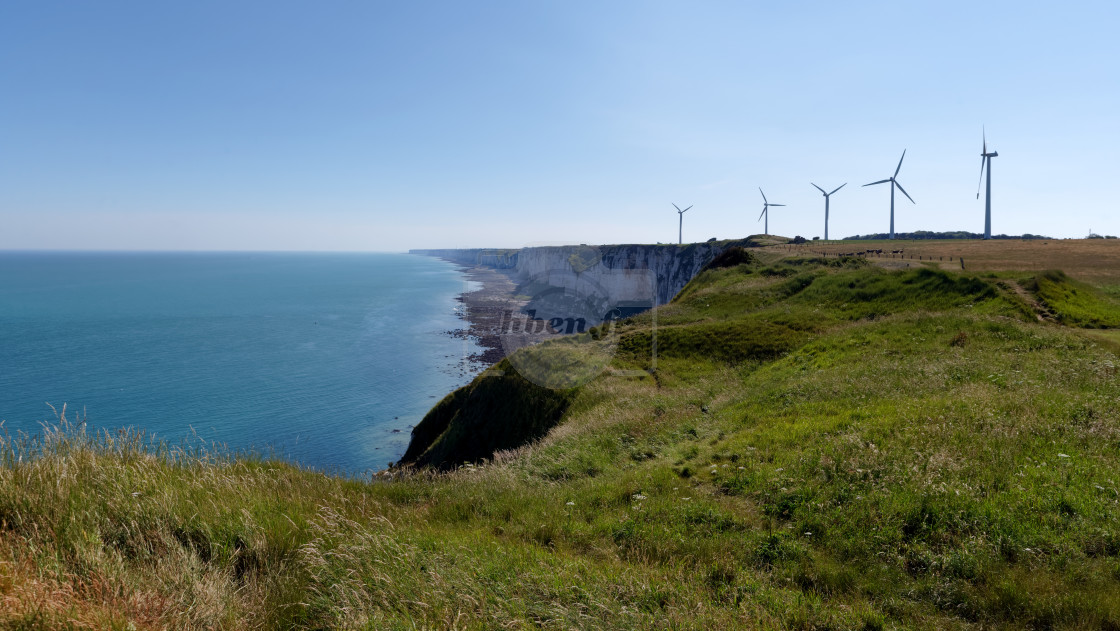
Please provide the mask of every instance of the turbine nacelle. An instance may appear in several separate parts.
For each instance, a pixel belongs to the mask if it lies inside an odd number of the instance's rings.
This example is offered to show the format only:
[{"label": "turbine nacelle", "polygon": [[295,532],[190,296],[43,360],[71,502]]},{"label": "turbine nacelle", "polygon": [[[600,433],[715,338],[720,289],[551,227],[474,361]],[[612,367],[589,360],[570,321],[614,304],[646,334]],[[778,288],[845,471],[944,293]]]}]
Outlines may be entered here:
[{"label": "turbine nacelle", "polygon": [[986,129],[982,128],[982,150],[981,157],[994,157],[998,156],[998,152],[988,153],[986,143]]},{"label": "turbine nacelle", "polygon": [[818,189],[824,197],[828,198],[832,194],[833,194],[845,186],[846,186],[846,183],[843,184],[829,192],[825,192],[825,190],[814,183],[811,182],[811,185]]}]

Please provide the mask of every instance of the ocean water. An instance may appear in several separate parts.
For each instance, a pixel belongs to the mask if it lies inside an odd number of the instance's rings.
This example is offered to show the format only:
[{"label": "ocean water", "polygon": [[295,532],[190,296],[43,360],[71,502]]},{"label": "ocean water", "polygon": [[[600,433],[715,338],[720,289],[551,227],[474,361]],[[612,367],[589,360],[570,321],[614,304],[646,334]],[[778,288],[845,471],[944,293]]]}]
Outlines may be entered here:
[{"label": "ocean water", "polygon": [[91,429],[134,427],[173,443],[215,441],[232,450],[259,450],[319,469],[357,476],[383,467],[403,454],[411,429],[435,402],[473,376],[466,357],[477,350],[472,343],[448,334],[464,327],[455,297],[467,289],[463,276],[450,264],[433,258],[400,254],[226,253],[78,253],[0,252],[0,419],[8,434],[40,432],[43,422],[56,422],[48,403],[60,410],[65,402],[69,420],[80,411]]}]

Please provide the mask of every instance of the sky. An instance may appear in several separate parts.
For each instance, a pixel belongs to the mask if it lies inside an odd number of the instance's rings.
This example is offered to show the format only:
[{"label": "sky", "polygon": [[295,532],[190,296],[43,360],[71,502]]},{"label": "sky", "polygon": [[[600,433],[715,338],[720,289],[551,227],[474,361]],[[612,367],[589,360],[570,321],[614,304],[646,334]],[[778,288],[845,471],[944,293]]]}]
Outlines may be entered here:
[{"label": "sky", "polygon": [[1120,234],[1120,205],[1114,190],[1120,157],[1120,4],[1112,2],[808,2],[568,0],[364,2],[323,1],[0,2],[0,249],[401,251],[422,248],[676,242],[680,204],[685,242],[763,233],[761,186],[772,203],[770,234],[811,237],[824,234],[824,198],[810,183],[832,190],[829,237],[888,231],[889,187],[861,185],[889,177],[906,149],[898,180],[916,202],[897,196],[895,230],[983,230],[984,199],[978,195],[982,133],[999,156],[992,160],[993,232],[1079,238],[1089,233]]}]

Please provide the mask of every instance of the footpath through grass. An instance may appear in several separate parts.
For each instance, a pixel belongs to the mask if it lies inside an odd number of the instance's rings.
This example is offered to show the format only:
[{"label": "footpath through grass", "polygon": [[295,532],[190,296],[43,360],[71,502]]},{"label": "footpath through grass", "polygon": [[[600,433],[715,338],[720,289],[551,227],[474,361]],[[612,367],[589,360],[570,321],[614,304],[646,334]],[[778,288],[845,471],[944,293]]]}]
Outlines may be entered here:
[{"label": "footpath through grass", "polygon": [[[868,629],[895,628],[1120,628],[1120,359],[1108,346],[1067,327],[1036,322],[1023,300],[988,279],[934,270],[883,271],[850,261],[794,259],[769,264],[756,261],[705,271],[658,315],[658,370],[648,377],[617,376],[612,369],[578,389],[543,392],[524,380],[483,377],[436,408],[416,452],[435,445],[429,463],[464,452],[487,460],[441,472],[403,469],[371,481],[343,480],[271,461],[149,446],[136,434],[89,436],[74,428],[33,438],[5,438],[0,447],[0,628],[363,628]],[[624,322],[613,369],[634,369],[648,363],[649,315]],[[493,436],[518,426],[528,444],[489,444],[471,431],[482,423]]]}]

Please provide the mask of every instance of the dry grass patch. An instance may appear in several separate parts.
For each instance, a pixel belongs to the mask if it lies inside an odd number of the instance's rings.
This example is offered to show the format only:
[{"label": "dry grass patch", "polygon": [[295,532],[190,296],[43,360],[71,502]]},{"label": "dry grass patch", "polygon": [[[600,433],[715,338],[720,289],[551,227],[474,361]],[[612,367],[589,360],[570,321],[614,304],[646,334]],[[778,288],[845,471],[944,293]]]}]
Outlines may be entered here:
[{"label": "dry grass patch", "polygon": [[1120,285],[1120,239],[1078,239],[1052,240],[906,240],[882,241],[844,241],[819,244],[809,243],[798,246],[781,246],[773,248],[775,255],[802,256],[817,252],[826,252],[832,255],[869,249],[904,250],[905,259],[870,257],[870,261],[877,263],[904,260],[916,266],[923,262],[930,262],[945,270],[960,270],[959,258],[964,257],[967,272],[1042,271],[1052,269],[1060,269],[1076,279],[1100,285]]}]

